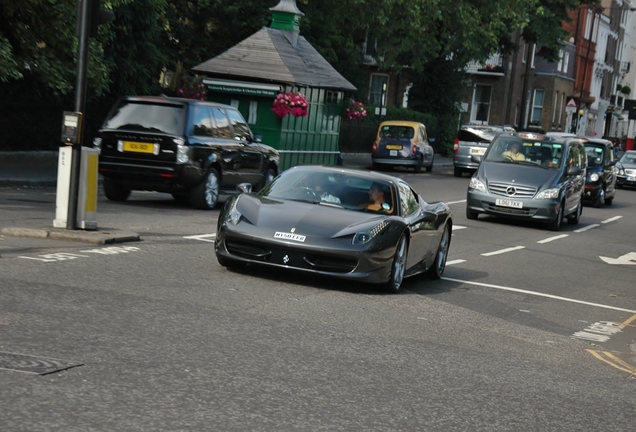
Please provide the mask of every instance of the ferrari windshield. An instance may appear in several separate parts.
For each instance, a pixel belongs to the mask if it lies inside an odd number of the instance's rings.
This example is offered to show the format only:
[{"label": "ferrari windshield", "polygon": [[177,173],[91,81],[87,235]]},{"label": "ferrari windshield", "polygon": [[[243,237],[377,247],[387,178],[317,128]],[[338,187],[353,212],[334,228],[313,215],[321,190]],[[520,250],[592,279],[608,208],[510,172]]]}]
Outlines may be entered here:
[{"label": "ferrari windshield", "polygon": [[545,168],[557,168],[562,164],[564,145],[560,142],[556,142],[549,138],[544,140],[540,139],[529,139],[517,136],[507,136],[497,137],[483,160],[487,161],[505,163],[512,163],[541,166]]},{"label": "ferrari windshield", "polygon": [[324,170],[306,169],[295,169],[286,171],[260,191],[258,195],[275,199],[302,201],[310,203],[337,207],[348,210],[380,212],[391,214],[394,210],[396,203],[396,194],[391,183],[362,176]]}]

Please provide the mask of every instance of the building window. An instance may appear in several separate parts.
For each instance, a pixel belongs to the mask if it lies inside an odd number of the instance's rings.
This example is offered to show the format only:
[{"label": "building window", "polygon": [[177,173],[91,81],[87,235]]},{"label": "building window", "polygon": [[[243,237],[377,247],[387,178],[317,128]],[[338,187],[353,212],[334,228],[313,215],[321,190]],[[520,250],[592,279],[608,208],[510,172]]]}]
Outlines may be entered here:
[{"label": "building window", "polygon": [[559,50],[559,59],[557,65],[557,71],[560,72],[564,71],[563,68],[563,62],[564,52],[563,50]]},{"label": "building window", "polygon": [[559,109],[558,101],[559,97],[559,92],[557,91],[554,96],[554,104],[552,115],[552,125],[553,127],[556,126],[557,113]]},{"label": "building window", "polygon": [[471,113],[471,122],[486,124],[488,123],[491,94],[492,86],[476,84],[474,91]]},{"label": "building window", "polygon": [[564,53],[563,62],[563,72],[566,73],[568,72],[569,60],[569,53],[567,52]]},{"label": "building window", "polygon": [[258,102],[256,101],[250,101],[249,103],[249,107],[248,118],[247,120],[249,124],[256,124],[257,122],[257,114]]},{"label": "building window", "polygon": [[371,105],[385,106],[386,89],[388,85],[388,76],[379,74],[372,74],[371,79],[369,93],[369,101]]},{"label": "building window", "polygon": [[532,107],[532,113],[531,117],[530,124],[534,126],[537,126],[541,124],[541,120],[543,108],[544,98],[544,91],[536,89],[534,92]]},{"label": "building window", "polygon": [[536,48],[536,44],[533,44],[532,48],[531,63],[531,68],[535,68],[535,60]]}]

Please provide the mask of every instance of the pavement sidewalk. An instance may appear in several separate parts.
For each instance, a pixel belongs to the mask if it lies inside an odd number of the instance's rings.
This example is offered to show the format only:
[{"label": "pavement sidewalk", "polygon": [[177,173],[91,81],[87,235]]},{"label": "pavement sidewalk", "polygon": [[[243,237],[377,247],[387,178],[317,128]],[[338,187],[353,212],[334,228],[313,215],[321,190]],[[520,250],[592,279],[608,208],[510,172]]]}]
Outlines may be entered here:
[{"label": "pavement sidewalk", "polygon": [[[37,151],[35,152],[0,152],[0,187],[55,187],[57,183],[57,172],[59,151]],[[140,240],[139,234],[133,232],[114,229],[98,230],[70,230],[63,228],[56,228],[48,227],[27,228],[23,227],[0,227],[0,236],[19,237],[37,239],[50,239],[82,242],[99,245]],[[341,153],[342,166],[349,168],[372,169],[371,153]],[[452,158],[437,154],[435,157],[433,170],[444,167],[453,167]]]}]

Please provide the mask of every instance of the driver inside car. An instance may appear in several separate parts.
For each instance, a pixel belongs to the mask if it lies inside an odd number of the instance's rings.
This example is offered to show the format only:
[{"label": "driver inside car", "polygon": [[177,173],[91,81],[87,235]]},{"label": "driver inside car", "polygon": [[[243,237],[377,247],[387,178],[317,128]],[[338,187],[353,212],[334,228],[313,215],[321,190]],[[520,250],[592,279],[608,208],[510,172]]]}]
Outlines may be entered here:
[{"label": "driver inside car", "polygon": [[524,154],[519,151],[520,147],[520,146],[519,142],[514,142],[509,145],[509,150],[507,150],[502,153],[502,157],[503,157],[512,161],[523,161],[526,159],[525,158]]},{"label": "driver inside car", "polygon": [[328,192],[327,185],[328,183],[327,179],[320,175],[312,178],[311,181],[311,187],[316,193],[320,197],[321,201],[330,203],[341,204],[341,200],[337,197]]}]

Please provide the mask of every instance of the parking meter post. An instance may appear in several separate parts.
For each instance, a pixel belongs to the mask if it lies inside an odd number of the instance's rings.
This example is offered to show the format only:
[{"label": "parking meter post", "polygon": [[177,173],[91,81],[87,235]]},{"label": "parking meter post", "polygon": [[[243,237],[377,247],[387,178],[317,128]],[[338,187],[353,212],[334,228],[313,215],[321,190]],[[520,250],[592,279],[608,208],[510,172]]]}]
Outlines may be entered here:
[{"label": "parking meter post", "polygon": [[[85,105],[86,84],[87,80],[86,78],[88,54],[90,23],[92,0],[78,0],[80,3],[79,11],[80,15],[79,20],[79,39],[77,69],[76,88],[75,111],[83,114]],[[77,214],[79,194],[78,196],[80,176],[82,143],[83,139],[83,121],[78,134],[78,142],[73,144],[72,160],[71,165],[71,176],[69,184],[69,200],[67,216],[67,229],[72,230],[77,229]]]}]

